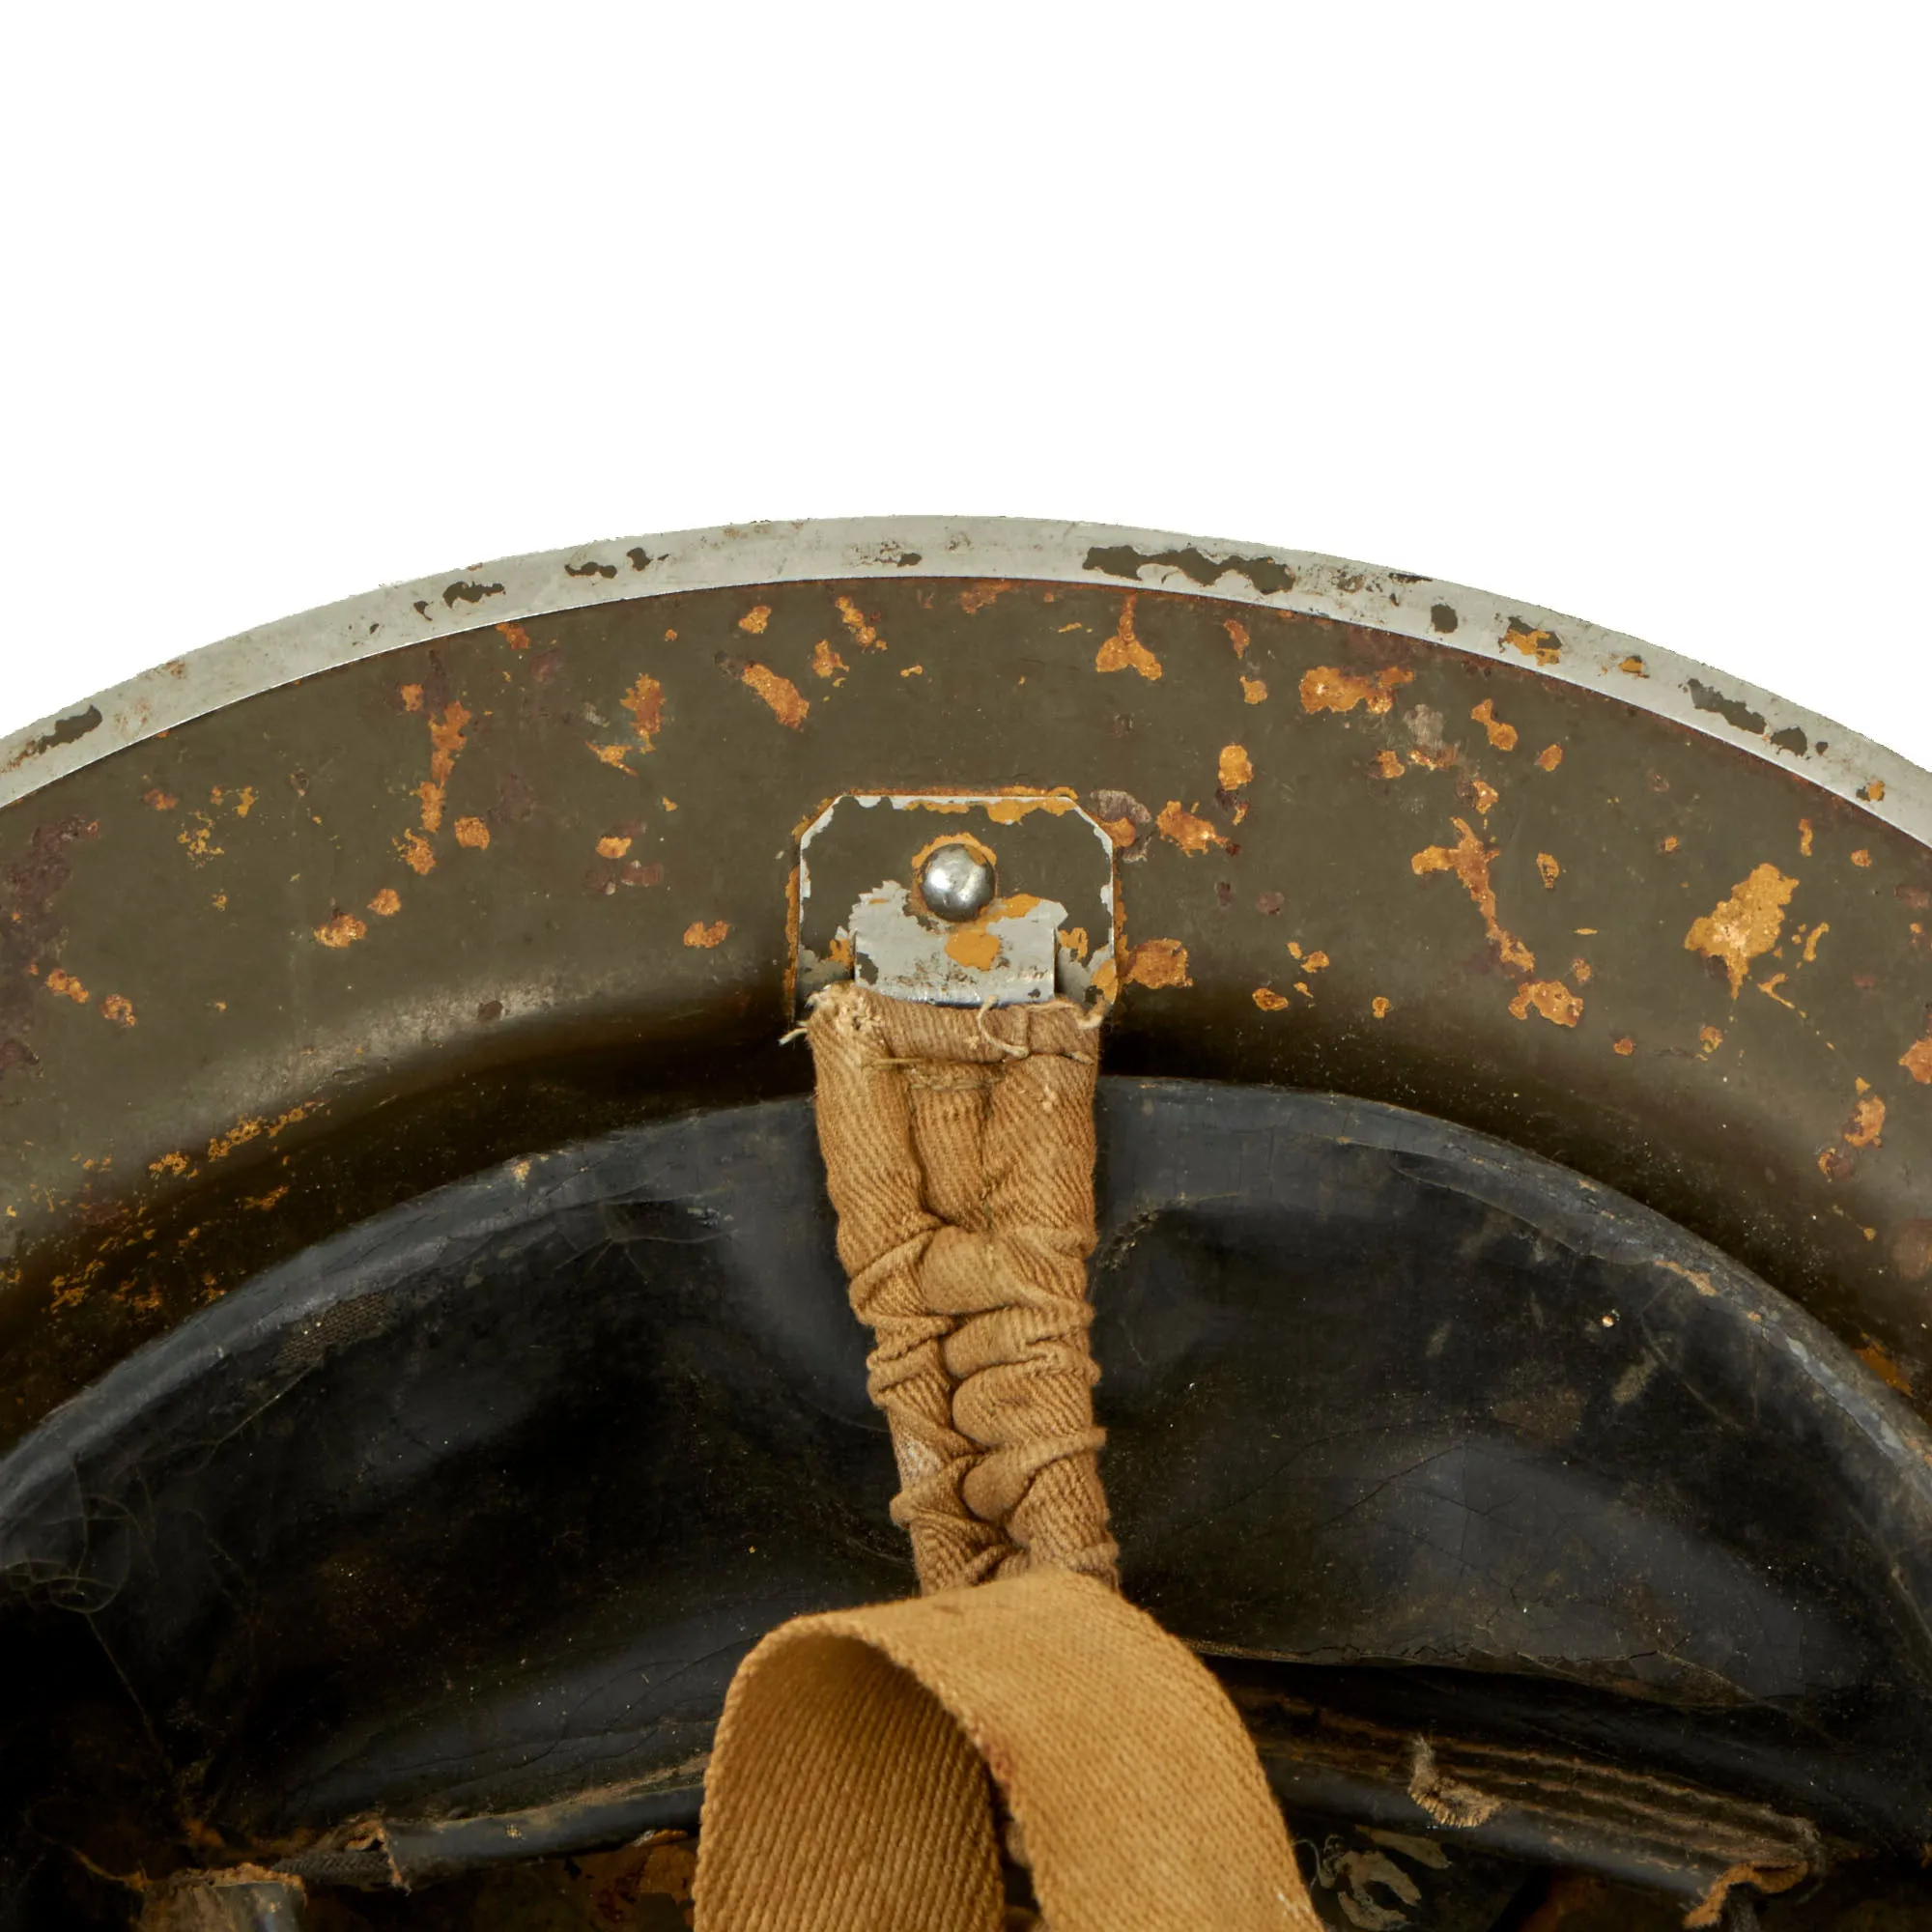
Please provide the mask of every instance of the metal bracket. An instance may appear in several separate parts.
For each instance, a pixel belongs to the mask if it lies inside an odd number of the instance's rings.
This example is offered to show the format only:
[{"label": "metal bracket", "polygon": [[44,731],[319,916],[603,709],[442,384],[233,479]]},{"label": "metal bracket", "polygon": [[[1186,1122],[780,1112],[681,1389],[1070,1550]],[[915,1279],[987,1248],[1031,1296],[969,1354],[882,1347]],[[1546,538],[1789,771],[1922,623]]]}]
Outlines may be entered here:
[{"label": "metal bracket", "polygon": [[1068,792],[999,794],[844,794],[823,809],[800,837],[794,986],[800,1010],[815,991],[852,978],[893,997],[953,1006],[1037,1004],[1061,995],[1083,1003],[1111,1000],[1114,991],[1116,896],[1112,838]]}]

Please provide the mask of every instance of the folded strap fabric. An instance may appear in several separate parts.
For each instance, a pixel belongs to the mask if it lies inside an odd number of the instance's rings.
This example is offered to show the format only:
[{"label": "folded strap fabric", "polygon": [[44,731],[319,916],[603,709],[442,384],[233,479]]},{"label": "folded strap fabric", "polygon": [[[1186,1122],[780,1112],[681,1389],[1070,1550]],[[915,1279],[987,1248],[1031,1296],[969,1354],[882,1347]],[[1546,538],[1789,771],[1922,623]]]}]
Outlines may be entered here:
[{"label": "folded strap fabric", "polygon": [[816,1069],[817,1126],[854,1309],[875,1333],[867,1387],[892,1427],[902,1488],[892,1514],[909,1532],[922,1589],[932,1591],[1053,1566],[1115,1582],[1117,1555],[1098,1469],[1085,1263],[1094,1244],[1093,1101],[1097,1039],[1080,1009],[1065,1001],[982,1011],[896,1001],[851,982],[818,995],[807,1025]]},{"label": "folded strap fabric", "polygon": [[1050,1932],[1319,1931],[1280,1817],[1245,1729],[1219,1686],[1189,1650],[1100,1582],[1066,1571],[1041,1570],[910,1601],[801,1618],[768,1634],[740,1668],[728,1695],[706,1782],[696,1894],[698,1932],[998,1932],[1005,1918],[991,1792],[996,1788],[1021,1837]]}]

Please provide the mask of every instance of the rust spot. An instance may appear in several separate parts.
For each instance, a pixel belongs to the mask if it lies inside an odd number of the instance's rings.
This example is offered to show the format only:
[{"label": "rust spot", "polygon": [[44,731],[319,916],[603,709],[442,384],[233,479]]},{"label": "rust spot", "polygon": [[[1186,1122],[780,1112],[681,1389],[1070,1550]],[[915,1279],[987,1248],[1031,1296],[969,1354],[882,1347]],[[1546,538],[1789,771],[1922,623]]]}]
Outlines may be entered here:
[{"label": "rust spot", "polygon": [[1662,852],[1668,853],[1677,850],[1681,841],[1676,835],[1666,835],[1659,843],[1659,848]]},{"label": "rust spot", "polygon": [[1117,849],[1123,849],[1131,846],[1135,841],[1137,835],[1136,826],[1130,817],[1101,818],[1097,821],[1107,833]]},{"label": "rust spot", "polygon": [[405,864],[419,876],[426,875],[435,868],[436,861],[434,851],[429,842],[419,832],[410,831],[395,841],[397,849]]},{"label": "rust spot", "polygon": [[1932,1273],[1932,1219],[1915,1218],[1902,1223],[1894,1235],[1890,1247],[1892,1260],[1901,1276],[1908,1281],[1918,1281]]},{"label": "rust spot", "polygon": [[1875,778],[1858,791],[1857,796],[1867,803],[1877,803],[1884,800],[1887,788],[1884,781]]},{"label": "rust spot", "polygon": [[1374,1017],[1378,1020],[1385,1018],[1392,1009],[1390,1000],[1381,996],[1376,996],[1371,1003],[1371,1010]]},{"label": "rust spot", "polygon": [[363,921],[350,913],[338,911],[314,930],[314,936],[323,946],[334,949],[344,949],[366,936],[367,926]]},{"label": "rust spot", "polygon": [[771,607],[759,603],[737,620],[737,627],[743,632],[753,635],[761,635],[765,630],[771,614]]},{"label": "rust spot", "polygon": [[175,810],[179,803],[178,798],[157,786],[150,789],[143,796],[143,803],[157,811],[165,811]]},{"label": "rust spot", "polygon": [[1738,997],[1751,962],[1776,945],[1782,930],[1784,910],[1799,883],[1769,863],[1759,865],[1710,913],[1694,921],[1685,938],[1684,947],[1725,964],[1733,1001]]},{"label": "rust spot", "polygon": [[1010,582],[1000,581],[976,583],[968,586],[959,593],[959,602],[962,611],[970,615],[991,605],[1000,596],[1013,587]]},{"label": "rust spot", "polygon": [[1889,1386],[1907,1396],[1913,1395],[1912,1378],[1883,1348],[1875,1339],[1867,1336],[1865,1345],[1854,1352]]},{"label": "rust spot", "polygon": [[616,744],[600,746],[585,740],[585,747],[594,756],[607,765],[630,774],[631,770],[627,762],[628,747]]},{"label": "rust spot", "polygon": [[1897,1064],[1910,1072],[1915,1081],[1920,1084],[1932,1084],[1932,1025],[1928,1025],[1927,1034],[1906,1049]]},{"label": "rust spot", "polygon": [[1850,856],[1853,865],[1861,868],[1869,868],[1873,863],[1872,854],[1866,849],[1861,848],[1853,851]]},{"label": "rust spot", "polygon": [[1532,1006],[1545,1019],[1567,1028],[1576,1026],[1583,1010],[1583,1003],[1561,980],[1528,980],[1521,985],[1510,1007],[1512,1016],[1524,1019]]},{"label": "rust spot", "polygon": [[1163,675],[1159,660],[1137,639],[1134,626],[1134,609],[1138,598],[1131,594],[1124,598],[1116,631],[1098,648],[1094,661],[1095,671],[1106,673],[1132,668],[1149,681],[1157,681]]},{"label": "rust spot", "polygon": [[1861,1149],[1880,1146],[1887,1114],[1886,1104],[1880,1096],[1868,1091],[1866,1084],[1861,1081],[1861,1094],[1855,1102],[1852,1113],[1841,1131],[1841,1139],[1850,1147]]},{"label": "rust spot", "polygon": [[398,688],[404,710],[410,713],[421,713],[424,702],[424,686],[419,683],[407,683]]},{"label": "rust spot", "polygon": [[1820,1151],[1817,1157],[1817,1166],[1827,1179],[1834,1181],[1844,1179],[1854,1171],[1851,1157],[1835,1147],[1828,1147]]},{"label": "rust spot", "polygon": [[596,848],[600,856],[610,859],[622,859],[629,851],[633,841],[630,837],[612,835],[599,838]]},{"label": "rust spot", "polygon": [[1519,735],[1516,727],[1495,720],[1493,713],[1493,699],[1486,698],[1472,709],[1470,716],[1472,720],[1483,724],[1492,747],[1506,752],[1514,750],[1518,742]]},{"label": "rust spot", "polygon": [[100,1006],[101,1013],[111,1021],[122,1026],[130,1028],[137,1024],[135,1010],[131,1002],[125,997],[117,994],[104,996]]},{"label": "rust spot", "polygon": [[402,901],[398,893],[392,888],[383,888],[368,903],[368,910],[381,917],[391,917],[400,910]]},{"label": "rust spot", "polygon": [[1625,1035],[1612,1041],[1612,1050],[1620,1056],[1627,1057],[1634,1055],[1635,1048],[1635,1041],[1631,1037]]},{"label": "rust spot", "polygon": [[1561,644],[1550,631],[1530,626],[1523,619],[1512,617],[1502,639],[1545,667],[1557,662],[1561,654]]},{"label": "rust spot", "polygon": [[1293,990],[1312,1001],[1312,992],[1305,980],[1295,980],[1293,984]]},{"label": "rust spot", "polygon": [[1801,818],[1799,822],[1800,832],[1800,855],[1808,857],[1813,854],[1814,829],[1811,821],[1807,818]]},{"label": "rust spot", "polygon": [[1244,656],[1251,643],[1251,636],[1246,626],[1236,618],[1230,617],[1223,620],[1223,627],[1230,639],[1237,658]]},{"label": "rust spot", "polygon": [[1700,1046],[1704,1054],[1708,1055],[1723,1043],[1724,1036],[1721,1030],[1707,1024],[1700,1027],[1699,1034]]},{"label": "rust spot", "polygon": [[1537,756],[1535,763],[1546,773],[1554,771],[1562,762],[1564,755],[1563,748],[1558,744],[1552,743],[1545,748]]},{"label": "rust spot", "polygon": [[186,1155],[180,1151],[171,1151],[148,1163],[148,1171],[154,1175],[165,1175],[178,1178],[189,1172],[190,1163]]},{"label": "rust spot", "polygon": [[1157,816],[1156,823],[1159,832],[1190,856],[1200,856],[1212,845],[1228,849],[1229,842],[1220,836],[1209,822],[1181,808],[1179,801],[1170,800]]},{"label": "rust spot", "polygon": [[1406,769],[1398,753],[1385,749],[1377,754],[1376,768],[1379,776],[1386,780],[1395,780],[1403,776]]},{"label": "rust spot", "polygon": [[514,622],[501,622],[495,627],[506,640],[510,648],[515,651],[527,651],[530,647],[530,639],[524,626]]},{"label": "rust spot", "polygon": [[889,648],[886,641],[880,638],[875,628],[867,622],[860,609],[849,596],[840,595],[835,600],[841,618],[859,649],[868,650]]},{"label": "rust spot", "polygon": [[1090,937],[1085,927],[1061,928],[1057,935],[1059,943],[1082,962],[1087,958],[1090,949]]},{"label": "rust spot", "polygon": [[1625,656],[1619,663],[1617,668],[1626,674],[1641,677],[1648,676],[1642,656],[1634,654]]},{"label": "rust spot", "polygon": [[1188,972],[1188,955],[1184,945],[1173,939],[1155,938],[1130,949],[1123,982],[1157,989],[1189,986],[1193,983]]},{"label": "rust spot", "polygon": [[810,662],[812,670],[820,679],[836,679],[848,668],[843,659],[832,648],[829,639],[821,639],[815,644]]},{"label": "rust spot", "polygon": [[1221,787],[1231,791],[1246,785],[1252,781],[1254,775],[1251,759],[1246,750],[1238,744],[1231,744],[1221,750],[1218,762],[1218,775]]},{"label": "rust spot", "polygon": [[1472,778],[1470,781],[1470,793],[1479,815],[1486,817],[1489,811],[1497,801],[1499,794],[1495,787],[1479,778]]},{"label": "rust spot", "polygon": [[1536,863],[1546,890],[1553,889],[1561,870],[1558,861],[1550,854],[1540,852],[1536,856]]},{"label": "rust spot", "polygon": [[44,982],[48,991],[81,1005],[87,1004],[91,997],[89,991],[79,980],[62,968],[54,968],[47,975]]},{"label": "rust spot", "polygon": [[719,921],[708,924],[696,921],[687,927],[682,936],[683,944],[689,948],[709,950],[718,947],[726,937],[730,928],[726,922]]},{"label": "rust spot", "polygon": [[208,813],[196,810],[190,815],[194,823],[182,829],[177,836],[178,842],[185,849],[190,859],[197,865],[205,864],[213,857],[222,856],[224,849],[213,842],[213,822]]},{"label": "rust spot", "polygon": [[474,816],[464,816],[456,820],[454,830],[458,844],[466,848],[477,850],[487,849],[491,841],[491,835],[488,827],[482,819]]},{"label": "rust spot", "polygon": [[1412,680],[1413,672],[1402,666],[1387,667],[1372,678],[1324,666],[1309,669],[1300,680],[1299,695],[1303,710],[1311,714],[1321,711],[1347,713],[1362,703],[1372,714],[1386,714],[1393,705],[1393,692]]},{"label": "rust spot", "polygon": [[1252,997],[1257,1008],[1264,1011],[1277,1011],[1287,1009],[1292,1003],[1287,997],[1266,986],[1254,989]]},{"label": "rust spot", "polygon": [[1329,956],[1322,951],[1317,950],[1306,954],[1302,961],[1304,970],[1310,973],[1317,973],[1328,967],[1331,963]]},{"label": "rust spot", "polygon": [[944,949],[948,955],[959,963],[975,970],[990,970],[997,962],[1001,950],[1000,939],[980,922],[949,935]]},{"label": "rust spot", "polygon": [[645,753],[654,750],[656,736],[663,728],[664,718],[662,687],[658,680],[646,673],[640,675],[619,700],[620,704],[632,714],[634,728]]},{"label": "rust spot", "polygon": [[1015,824],[1035,811],[1043,810],[1057,817],[1075,808],[1077,801],[1072,795],[1064,793],[1031,795],[1019,794],[1000,798],[985,807],[985,816],[997,824]]},{"label": "rust spot", "polygon": [[298,1122],[319,1109],[321,1102],[300,1103],[271,1121],[264,1117],[247,1118],[239,1122],[225,1133],[211,1140],[207,1151],[211,1160],[223,1158],[240,1147],[264,1136],[273,1139],[289,1126]]},{"label": "rust spot", "polygon": [[259,1211],[267,1211],[272,1208],[291,1192],[289,1183],[284,1183],[260,1196],[243,1197],[239,1204],[242,1208]]},{"label": "rust spot", "polygon": [[1593,976],[1593,970],[1587,960],[1577,956],[1571,963],[1571,974],[1579,985],[1589,983]]},{"label": "rust spot", "polygon": [[1809,964],[1815,962],[1817,945],[1822,937],[1831,930],[1830,923],[1821,921],[1804,939],[1803,954],[1803,963]]},{"label": "rust spot", "polygon": [[1240,680],[1244,704],[1256,705],[1265,701],[1268,695],[1266,683],[1260,679],[1243,676]]},{"label": "rust spot", "polygon": [[1446,871],[1456,875],[1484,918],[1487,938],[1496,949],[1502,962],[1526,974],[1535,971],[1534,954],[1498,923],[1495,893],[1491,882],[1490,867],[1497,849],[1486,845],[1463,818],[1451,819],[1460,837],[1456,847],[1431,846],[1413,855],[1410,867],[1418,876]]},{"label": "rust spot", "polygon": [[726,667],[735,670],[740,681],[762,699],[781,724],[793,730],[801,729],[810,709],[810,702],[789,679],[758,662],[734,662]]}]

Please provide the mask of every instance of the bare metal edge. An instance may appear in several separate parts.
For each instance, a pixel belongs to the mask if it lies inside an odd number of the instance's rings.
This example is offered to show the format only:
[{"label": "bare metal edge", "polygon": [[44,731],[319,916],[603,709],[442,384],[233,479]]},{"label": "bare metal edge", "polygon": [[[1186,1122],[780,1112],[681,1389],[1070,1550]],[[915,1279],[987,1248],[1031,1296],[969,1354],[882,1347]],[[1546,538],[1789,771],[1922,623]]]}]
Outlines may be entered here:
[{"label": "bare metal edge", "polygon": [[[1508,663],[1567,684],[1592,689],[1797,773],[1925,844],[1932,844],[1932,776],[1896,753],[1755,686],[1622,634],[1459,584],[1313,554],[1095,525],[1013,519],[916,517],[765,523],[629,538],[511,558],[394,585],[250,630],[137,675],[71,712],[0,739],[0,808],[120,750],[247,697],[381,653],[487,625],[673,592],[835,579],[1009,579],[1155,588],[1336,619]],[[1541,633],[1547,661],[1509,639]]]}]

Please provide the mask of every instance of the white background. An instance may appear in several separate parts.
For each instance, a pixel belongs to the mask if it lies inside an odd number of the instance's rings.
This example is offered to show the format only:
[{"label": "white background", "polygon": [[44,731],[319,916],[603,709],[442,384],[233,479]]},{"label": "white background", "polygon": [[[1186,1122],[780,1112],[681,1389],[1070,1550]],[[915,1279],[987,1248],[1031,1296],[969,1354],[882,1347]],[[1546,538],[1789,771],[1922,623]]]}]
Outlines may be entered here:
[{"label": "white background", "polygon": [[1932,638],[1924,590],[1928,409],[1926,7],[1346,5],[412,6],[377,6],[12,7],[0,31],[0,731],[29,723],[151,664],[255,623],[403,577],[605,536],[770,517],[927,511],[1097,519],[1333,553],[1460,581],[1613,625],[1760,683],[1932,765]]}]

